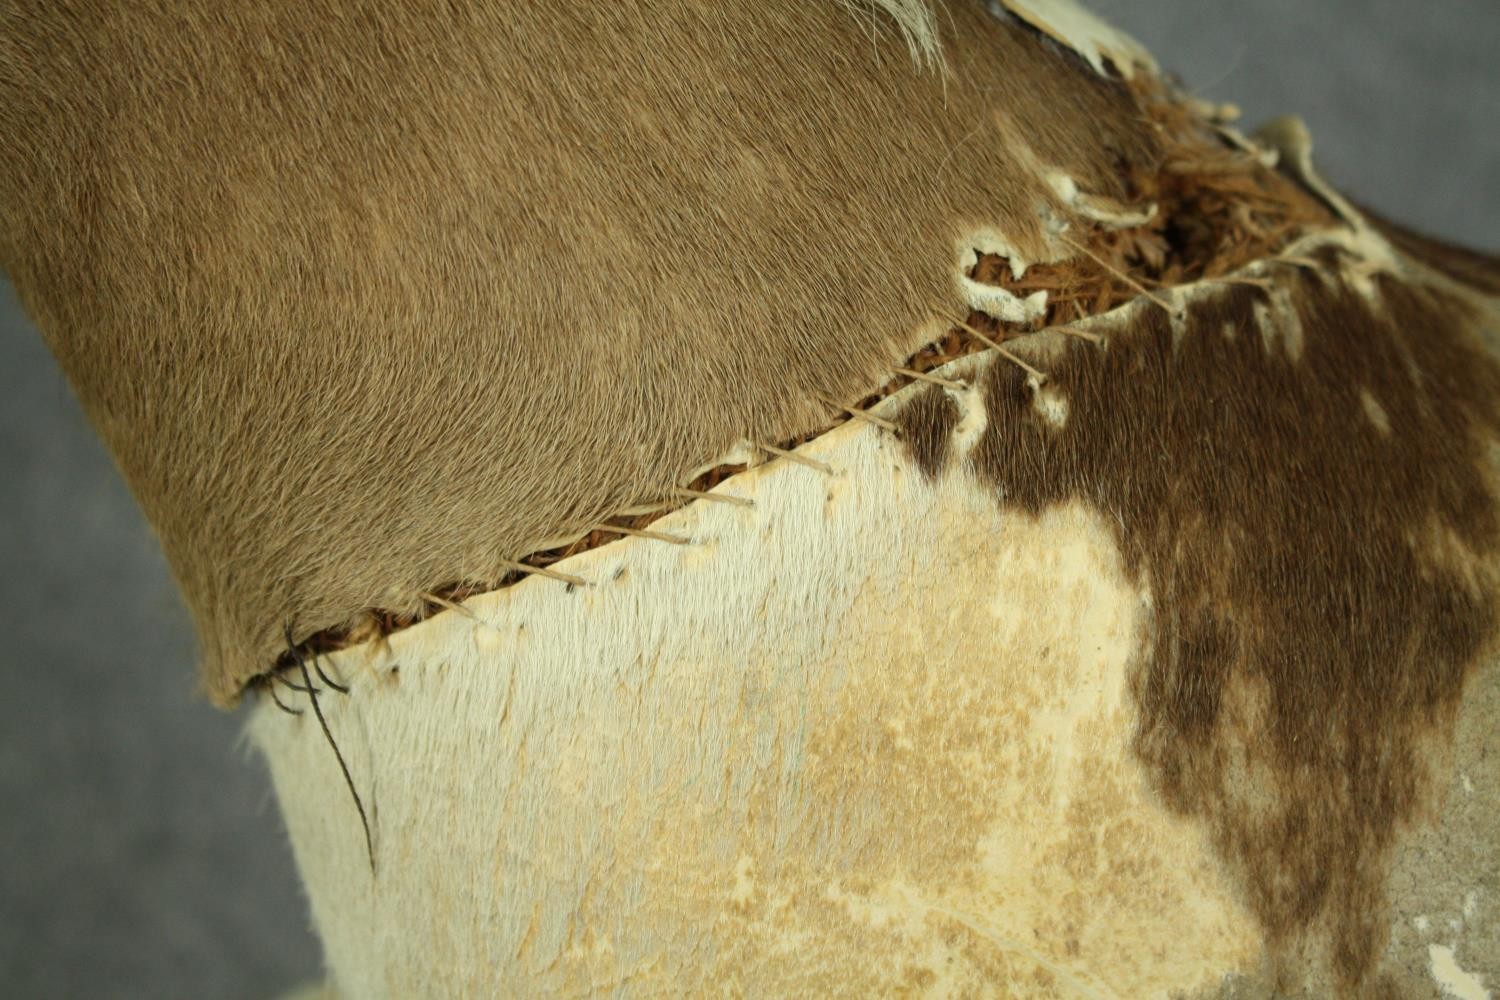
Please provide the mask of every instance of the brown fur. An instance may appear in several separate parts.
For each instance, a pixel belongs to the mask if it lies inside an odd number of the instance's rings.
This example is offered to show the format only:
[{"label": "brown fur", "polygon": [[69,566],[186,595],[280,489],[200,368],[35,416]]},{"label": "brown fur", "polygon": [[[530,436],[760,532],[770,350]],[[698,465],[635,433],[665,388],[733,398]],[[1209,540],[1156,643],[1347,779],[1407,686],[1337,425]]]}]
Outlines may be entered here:
[{"label": "brown fur", "polygon": [[509,561],[628,506],[657,498],[740,439],[783,440],[821,420],[821,397],[855,399],[918,345],[930,303],[952,300],[957,238],[980,225],[1002,230],[1025,251],[1040,251],[1038,164],[1066,169],[1085,189],[1121,198],[1116,164],[1150,164],[1156,142],[1124,89],[977,3],[953,3],[939,20],[947,70],[914,68],[894,31],[876,37],[837,3],[493,3],[472,7],[184,0],[167,6],[27,0],[0,12],[0,257],[160,536],[202,633],[208,691],[223,704],[276,659],[287,621],[299,637],[346,623],[366,608],[420,607],[422,593],[458,581],[493,584]]},{"label": "brown fur", "polygon": [[910,458],[928,478],[935,478],[948,462],[952,448],[952,432],[959,422],[961,414],[956,404],[940,386],[931,386],[920,391],[899,412],[896,418],[898,432]]},{"label": "brown fur", "polygon": [[1287,985],[1301,977],[1297,959],[1329,963],[1346,990],[1362,990],[1385,942],[1384,873],[1393,835],[1424,806],[1428,735],[1446,733],[1468,674],[1496,637],[1495,561],[1500,532],[1491,454],[1500,433],[1500,370],[1480,345],[1472,308],[1447,295],[1382,276],[1375,306],[1329,276],[1284,271],[1304,333],[1300,353],[1280,339],[1287,330],[1256,321],[1255,306],[1267,293],[1235,285],[1197,302],[1176,335],[1166,312],[1143,309],[1103,347],[1070,340],[1046,361],[1050,389],[1068,400],[1069,417],[1061,429],[1037,413],[1024,374],[1008,363],[990,366],[983,386],[989,422],[971,460],[1002,502],[1030,513],[1077,498],[1100,507],[1116,525],[1128,566],[1151,596],[1152,620],[1133,689],[1141,716],[1136,747],[1170,806],[1209,825],[1222,856],[1243,881],[1249,905],[1265,927]]}]

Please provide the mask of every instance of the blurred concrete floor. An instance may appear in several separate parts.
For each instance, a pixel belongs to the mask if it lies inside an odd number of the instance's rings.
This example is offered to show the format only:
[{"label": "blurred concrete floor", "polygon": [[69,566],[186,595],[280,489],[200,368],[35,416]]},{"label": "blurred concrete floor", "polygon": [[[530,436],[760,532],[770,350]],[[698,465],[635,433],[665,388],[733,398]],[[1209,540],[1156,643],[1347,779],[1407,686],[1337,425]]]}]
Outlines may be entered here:
[{"label": "blurred concrete floor", "polygon": [[[268,997],[317,974],[320,959],[264,768],[237,745],[242,719],[215,711],[194,695],[193,638],[155,542],[9,287],[0,285],[0,553],[0,606],[6,613],[7,638],[0,663],[0,994],[19,997]],[[1494,251],[1500,246],[1500,78],[1492,66],[1500,45],[1500,6],[1492,0],[1321,2],[1287,0],[1095,0],[1094,9],[1132,31],[1203,97],[1240,104],[1248,125],[1282,113],[1299,112],[1311,125],[1322,170],[1348,192],[1419,228]]]}]

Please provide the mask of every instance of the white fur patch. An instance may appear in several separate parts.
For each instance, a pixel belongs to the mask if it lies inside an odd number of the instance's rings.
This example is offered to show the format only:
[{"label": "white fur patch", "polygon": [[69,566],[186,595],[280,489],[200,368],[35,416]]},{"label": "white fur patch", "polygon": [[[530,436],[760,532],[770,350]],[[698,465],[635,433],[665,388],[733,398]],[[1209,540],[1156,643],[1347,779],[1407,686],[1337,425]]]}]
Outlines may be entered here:
[{"label": "white fur patch", "polygon": [[1127,34],[1104,21],[1074,0],[990,0],[991,10],[1008,11],[1055,40],[1075,50],[1100,74],[1108,74],[1107,59],[1125,79],[1130,79],[1138,66],[1155,72],[1156,64],[1144,46]]},{"label": "white fur patch", "polygon": [[1127,205],[1111,198],[1083,192],[1072,177],[1063,171],[1053,170],[1046,175],[1047,182],[1060,201],[1078,214],[1107,228],[1126,229],[1147,225],[1155,216],[1158,208],[1154,203],[1144,205]]},{"label": "white fur patch", "polygon": [[1034,322],[1045,315],[1048,295],[1045,291],[1034,292],[1022,298],[1001,287],[979,282],[965,276],[960,276],[960,289],[968,306],[1004,322],[1020,324]]},{"label": "white fur patch", "polygon": [[1482,977],[1465,971],[1458,965],[1453,948],[1434,944],[1428,947],[1431,974],[1444,996],[1462,1000],[1490,1000],[1492,994],[1484,985]]}]

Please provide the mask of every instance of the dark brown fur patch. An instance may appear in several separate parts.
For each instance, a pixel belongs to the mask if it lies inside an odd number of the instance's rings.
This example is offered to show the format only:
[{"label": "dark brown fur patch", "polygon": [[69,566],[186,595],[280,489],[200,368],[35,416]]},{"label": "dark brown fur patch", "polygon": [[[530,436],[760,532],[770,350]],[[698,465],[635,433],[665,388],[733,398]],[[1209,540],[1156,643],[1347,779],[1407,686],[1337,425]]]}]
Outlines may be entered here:
[{"label": "dark brown fur patch", "polygon": [[[1469,669],[1495,636],[1497,595],[1479,560],[1494,554],[1500,525],[1485,452],[1496,435],[1500,373],[1473,336],[1473,312],[1457,300],[1381,277],[1378,308],[1326,276],[1288,277],[1304,333],[1300,354],[1264,337],[1254,312],[1261,290],[1236,286],[1193,305],[1179,337],[1162,310],[1141,312],[1103,348],[1069,341],[1047,365],[1051,386],[1069,401],[1070,417],[1061,430],[1037,414],[1023,373],[1007,363],[990,366],[983,386],[989,422],[971,460],[1007,504],[1032,512],[1076,499],[1097,506],[1117,529],[1126,563],[1152,597],[1145,653],[1132,682],[1141,717],[1135,745],[1169,807],[1207,823],[1286,973],[1308,946],[1327,957],[1343,987],[1356,990],[1372,971],[1385,936],[1382,859],[1400,823],[1419,807],[1425,782],[1422,736],[1451,719]],[[1371,398],[1386,420],[1371,419]]]},{"label": "dark brown fur patch", "polygon": [[952,433],[961,417],[958,406],[943,388],[933,385],[919,391],[903,406],[894,419],[898,427],[901,440],[911,459],[929,480],[935,479],[947,463],[952,449]]}]

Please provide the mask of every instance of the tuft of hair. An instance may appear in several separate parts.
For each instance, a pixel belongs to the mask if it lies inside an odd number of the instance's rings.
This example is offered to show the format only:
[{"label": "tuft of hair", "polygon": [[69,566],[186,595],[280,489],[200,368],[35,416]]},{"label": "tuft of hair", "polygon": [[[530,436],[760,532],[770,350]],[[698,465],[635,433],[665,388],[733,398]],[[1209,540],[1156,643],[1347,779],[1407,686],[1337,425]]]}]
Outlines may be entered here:
[{"label": "tuft of hair", "polygon": [[904,38],[913,60],[921,67],[926,68],[940,64],[942,55],[934,11],[929,0],[839,0],[842,4],[859,14],[867,15],[871,25],[872,33],[878,33],[882,24],[882,15],[894,22]]}]

